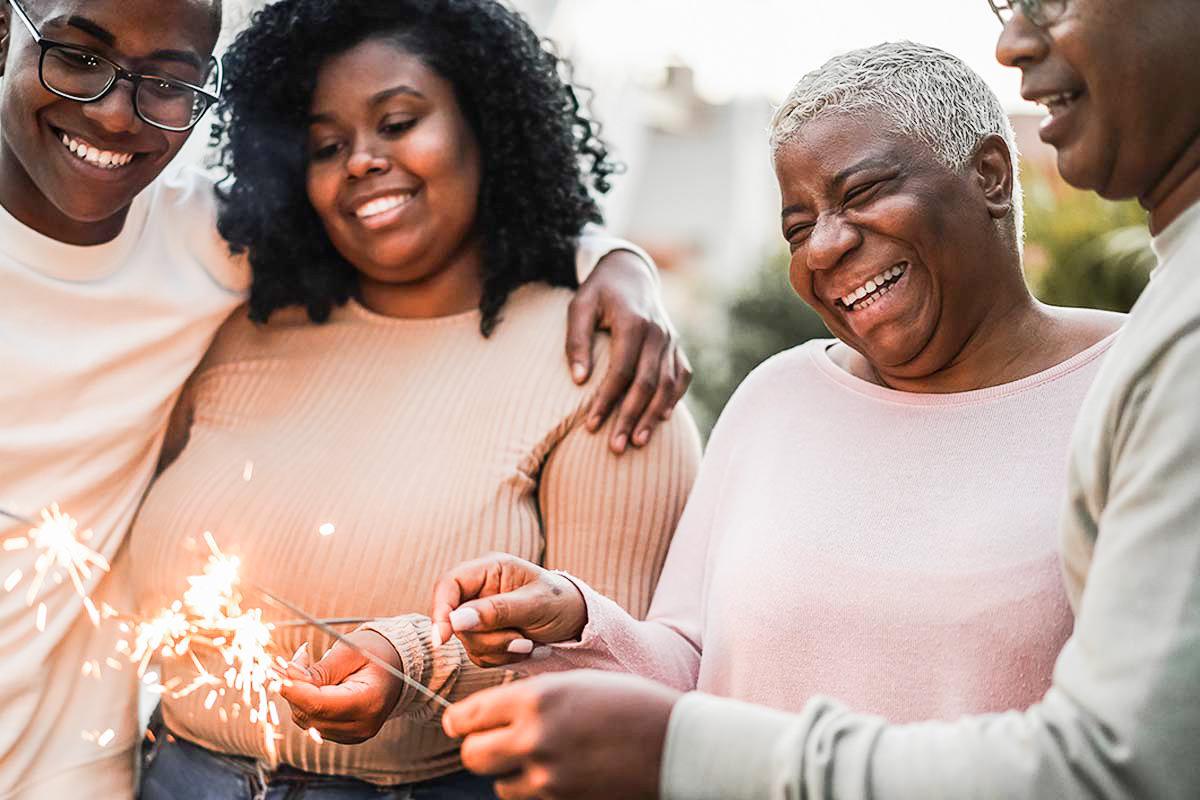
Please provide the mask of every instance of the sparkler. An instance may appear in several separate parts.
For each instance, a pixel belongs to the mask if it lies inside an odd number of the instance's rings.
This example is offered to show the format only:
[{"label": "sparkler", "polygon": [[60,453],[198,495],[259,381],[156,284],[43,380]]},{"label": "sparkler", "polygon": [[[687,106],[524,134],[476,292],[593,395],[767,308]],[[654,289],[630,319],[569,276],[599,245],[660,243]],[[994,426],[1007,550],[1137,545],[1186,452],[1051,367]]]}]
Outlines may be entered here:
[{"label": "sparkler", "polygon": [[[70,516],[61,512],[57,504],[52,504],[49,508],[41,510],[41,523],[0,508],[0,515],[27,525],[30,529],[27,535],[6,538],[0,546],[5,551],[14,551],[32,548],[39,551],[34,563],[33,571],[25,603],[32,608],[47,577],[60,580],[64,572],[69,578],[76,592],[81,598],[93,624],[99,625],[101,614],[90,598],[83,582],[92,578],[94,568],[104,572],[110,571],[110,565],[103,556],[86,545],[93,535],[92,529],[78,530],[78,522]],[[3,584],[5,591],[12,592],[25,576],[19,568],[8,575]],[[44,605],[39,605],[39,629],[44,628]]]},{"label": "sparkler", "polygon": [[[201,574],[187,578],[189,586],[182,599],[152,618],[136,623],[132,630],[134,641],[121,647],[130,660],[139,664],[138,674],[143,675],[150,659],[156,653],[164,657],[189,657],[198,674],[190,684],[173,692],[173,697],[181,697],[206,687],[210,689],[203,704],[209,710],[228,692],[236,692],[249,712],[250,724],[262,724],[265,747],[272,758],[277,757],[275,744],[280,718],[276,703],[270,697],[287,683],[284,673],[288,662],[271,653],[273,625],[263,621],[261,608],[243,608],[239,584],[240,559],[222,553],[210,532],[204,532],[204,539],[211,552]],[[219,653],[227,668],[219,677],[204,666],[192,650],[193,643],[210,646]]]},{"label": "sparkler", "polygon": [[[449,701],[352,641],[331,626],[337,624],[362,624],[367,618],[318,619],[263,587],[240,578],[240,559],[222,553],[210,532],[203,533],[210,552],[201,575],[190,576],[183,598],[149,619],[121,621],[121,629],[131,637],[117,643],[117,651],[137,666],[137,676],[160,691],[178,698],[208,687],[204,706],[211,711],[218,698],[235,691],[242,701],[232,706],[235,717],[243,706],[249,709],[250,724],[262,724],[265,747],[272,758],[277,757],[279,713],[272,696],[290,681],[284,676],[289,662],[271,652],[273,624],[264,621],[261,608],[243,608],[239,586],[248,586],[301,619],[279,626],[311,625],[348,646],[395,677],[446,708]],[[93,537],[90,528],[80,532],[77,521],[53,504],[40,512],[41,523],[1,508],[0,515],[29,526],[29,533],[0,541],[2,551],[38,550],[25,600],[31,608],[47,579],[69,579],[95,625],[103,618],[120,616],[104,603],[102,612],[91,600],[83,584],[97,571],[109,572],[108,560],[85,544]],[[186,687],[178,677],[163,685],[147,667],[154,656],[190,659],[197,675]],[[219,677],[204,666],[193,652],[193,644],[213,647],[228,667]],[[10,593],[27,577],[17,568],[0,585]],[[103,746],[113,739],[113,732],[85,732],[85,737]],[[100,661],[88,660],[81,669],[82,675],[100,677]],[[45,630],[47,610],[45,603],[38,603],[37,628]],[[121,662],[111,657],[104,659],[109,668],[119,669]],[[323,537],[333,533],[332,523],[319,526]],[[249,481],[254,466],[248,461],[243,476]],[[318,745],[323,740],[312,728],[307,733]],[[223,721],[229,717],[224,708],[219,709]]]},{"label": "sparkler", "polygon": [[451,703],[438,694],[356,643],[327,624],[308,614],[298,607],[260,586],[247,582],[251,586],[268,598],[333,638],[349,647],[396,678],[443,706],[449,708]]},{"label": "sparkler", "polygon": [[[272,592],[240,577],[240,559],[222,553],[210,531],[202,536],[210,552],[202,574],[187,578],[189,587],[182,598],[154,617],[134,624],[132,644],[124,643],[123,651],[131,661],[139,664],[138,675],[143,674],[152,656],[189,657],[197,674],[190,684],[162,689],[179,698],[206,688],[204,708],[212,711],[218,699],[233,691],[240,695],[240,702],[233,705],[235,716],[243,706],[249,709],[249,722],[261,726],[267,752],[275,759],[280,715],[272,695],[290,681],[286,677],[287,661],[271,652],[273,624],[264,622],[262,608],[244,608],[240,586],[253,589],[300,618],[300,624],[311,625],[339,640],[409,685],[444,706],[450,706],[445,699],[336,631],[331,624],[361,623],[368,620],[355,618],[317,619]],[[220,677],[206,668],[192,651],[195,644],[214,647],[228,667]],[[311,729],[307,735],[320,744],[320,735]],[[224,708],[217,709],[223,720],[228,716]]]}]

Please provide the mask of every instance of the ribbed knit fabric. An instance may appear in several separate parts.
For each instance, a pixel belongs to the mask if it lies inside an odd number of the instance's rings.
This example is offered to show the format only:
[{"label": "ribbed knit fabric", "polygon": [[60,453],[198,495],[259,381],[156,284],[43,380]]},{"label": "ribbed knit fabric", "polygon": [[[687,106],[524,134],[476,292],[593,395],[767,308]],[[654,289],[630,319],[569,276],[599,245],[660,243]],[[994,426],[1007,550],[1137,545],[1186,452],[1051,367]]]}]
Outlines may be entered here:
[{"label": "ribbed knit fabric", "polygon": [[1027,707],[1047,691],[1057,653],[1071,631],[1072,616],[1062,584],[1056,529],[1062,507],[1069,436],[1078,408],[1114,337],[1109,337],[1055,367],[1010,384],[955,394],[918,394],[887,389],[856,378],[837,366],[827,353],[829,341],[814,341],[768,360],[743,383],[722,414],[674,541],[647,621],[636,621],[583,583],[590,621],[579,644],[555,646],[537,668],[594,667],[626,669],[673,685],[787,710],[800,710],[813,695],[836,696],[856,709],[900,722],[956,718],[964,714]]},{"label": "ribbed knit fabric", "polygon": [[[592,435],[582,426],[588,403],[607,364],[600,364],[592,385],[576,387],[564,366],[563,343],[569,291],[528,285],[513,294],[491,339],[480,336],[478,312],[422,321],[379,316],[352,302],[321,326],[294,312],[279,313],[268,326],[254,326],[241,311],[233,315],[186,393],[193,420],[186,449],[151,489],[133,531],[131,545],[139,607],[147,615],[180,596],[203,562],[202,532],[211,530],[224,550],[242,557],[244,575],[321,617],[401,617],[376,624],[396,644],[408,672],[453,699],[511,676],[504,670],[481,670],[469,664],[457,640],[431,652],[428,614],[433,581],[455,563],[502,550],[578,574],[640,617],[644,614],[699,461],[699,438],[683,408],[656,432],[649,447],[618,457],[609,453],[605,434]],[[443,735],[429,700],[407,690],[396,712],[377,737],[360,746],[317,745],[289,722],[286,702],[276,699],[283,718],[280,761],[313,772],[349,775],[381,784],[411,783],[458,769],[457,744]],[[264,741],[244,710],[235,721],[232,696],[205,710],[204,692],[162,700],[166,722],[175,733],[214,750],[270,760]],[[330,639],[305,627],[281,627],[275,639],[286,656],[308,639],[319,657]],[[162,680],[191,679],[186,662],[166,661]],[[282,622],[290,617],[248,593],[249,604],[263,606],[268,620]],[[219,675],[224,669],[210,652],[201,659]]]}]

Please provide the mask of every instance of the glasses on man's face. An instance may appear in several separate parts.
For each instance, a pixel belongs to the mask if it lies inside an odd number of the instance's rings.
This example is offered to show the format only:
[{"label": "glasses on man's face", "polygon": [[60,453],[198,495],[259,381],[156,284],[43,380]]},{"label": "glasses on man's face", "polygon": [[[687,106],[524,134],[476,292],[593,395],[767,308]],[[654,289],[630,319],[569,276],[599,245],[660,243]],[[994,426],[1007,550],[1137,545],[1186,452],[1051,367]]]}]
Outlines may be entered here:
[{"label": "glasses on man's face", "polygon": [[991,8],[1001,23],[1006,25],[1017,12],[1021,13],[1029,22],[1038,27],[1046,27],[1055,23],[1062,17],[1068,5],[1068,0],[988,0]]},{"label": "glasses on man's face", "polygon": [[10,0],[12,7],[42,51],[39,64],[39,75],[42,85],[49,91],[59,96],[84,103],[100,101],[123,79],[133,86],[133,108],[138,117],[150,125],[173,132],[182,132],[192,129],[209,107],[218,101],[221,81],[221,66],[218,59],[211,58],[207,69],[208,81],[207,88],[167,77],[132,72],[88,49],[47,39],[40,32],[17,0]]}]

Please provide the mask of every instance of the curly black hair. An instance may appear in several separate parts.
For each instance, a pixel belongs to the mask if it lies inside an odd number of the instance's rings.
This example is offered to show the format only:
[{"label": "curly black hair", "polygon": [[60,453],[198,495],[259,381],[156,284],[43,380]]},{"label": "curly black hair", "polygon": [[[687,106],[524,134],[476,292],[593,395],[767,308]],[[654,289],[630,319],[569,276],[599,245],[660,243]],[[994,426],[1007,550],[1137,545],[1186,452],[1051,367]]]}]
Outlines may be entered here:
[{"label": "curly black hair", "polygon": [[586,223],[603,221],[595,196],[609,190],[608,177],[617,170],[595,124],[580,105],[566,66],[520,15],[493,0],[279,0],[256,12],[223,58],[226,80],[213,136],[221,165],[233,182],[220,190],[219,229],[235,253],[247,253],[253,271],[250,317],[263,323],[280,307],[303,306],[314,323],[327,320],[333,307],[345,303],[357,290],[357,271],[335,250],[308,199],[305,190],[307,116],[319,69],[325,61],[369,39],[387,37],[451,83],[457,100],[480,148],[482,171],[476,226],[481,235],[483,280],[481,333],[489,336],[512,289],[534,281],[576,288],[574,260],[577,238]]}]

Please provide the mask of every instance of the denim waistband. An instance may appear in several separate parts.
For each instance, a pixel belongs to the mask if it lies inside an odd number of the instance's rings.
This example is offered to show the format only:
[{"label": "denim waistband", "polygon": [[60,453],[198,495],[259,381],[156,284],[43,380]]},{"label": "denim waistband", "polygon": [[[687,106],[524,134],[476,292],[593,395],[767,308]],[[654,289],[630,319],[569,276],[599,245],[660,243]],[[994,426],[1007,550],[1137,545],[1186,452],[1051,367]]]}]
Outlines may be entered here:
[{"label": "denim waistband", "polygon": [[189,753],[191,758],[206,762],[211,766],[237,775],[246,779],[255,790],[255,796],[260,796],[271,785],[289,785],[316,788],[358,788],[382,791],[403,789],[413,784],[399,784],[392,786],[381,786],[347,776],[339,776],[308,772],[285,764],[273,765],[249,757],[233,755],[214,751],[180,737],[170,731],[162,720],[157,709],[147,729],[147,738],[143,745],[143,769],[147,768],[162,747],[177,747]]}]

